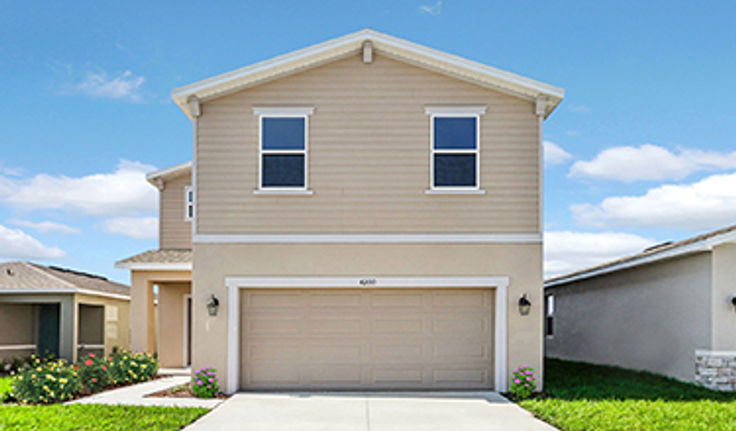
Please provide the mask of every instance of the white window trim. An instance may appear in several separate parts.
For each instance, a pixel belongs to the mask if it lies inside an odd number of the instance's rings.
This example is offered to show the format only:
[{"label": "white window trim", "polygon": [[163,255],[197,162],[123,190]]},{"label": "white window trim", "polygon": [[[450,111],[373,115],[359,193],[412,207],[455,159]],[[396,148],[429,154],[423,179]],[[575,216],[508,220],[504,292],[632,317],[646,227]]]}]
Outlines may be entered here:
[{"label": "white window trim", "polygon": [[[480,187],[480,115],[485,114],[485,106],[472,106],[470,107],[426,107],[425,112],[429,115],[430,121],[430,188],[424,193],[429,194],[450,194],[454,193],[459,194],[484,194],[485,192]],[[435,174],[434,164],[435,154],[474,154],[476,163],[475,170],[475,185],[471,187],[465,186],[435,186]],[[465,149],[435,149],[434,140],[434,123],[436,118],[474,118],[476,127],[476,148],[471,150]]]},{"label": "white window trim", "polygon": [[454,288],[473,287],[495,289],[494,330],[494,390],[498,392],[506,392],[508,380],[507,341],[507,291],[510,281],[508,276],[409,277],[405,276],[391,277],[363,277],[357,276],[337,277],[225,277],[225,284],[228,290],[227,311],[227,372],[226,393],[231,394],[237,392],[239,385],[240,357],[240,289],[253,288],[360,288],[364,289],[381,288]]},{"label": "white window trim", "polygon": [[[545,307],[546,309],[544,327],[545,337],[548,339],[554,339],[554,317],[555,299],[555,295],[547,295],[545,298]],[[547,319],[551,317],[553,322],[552,333],[548,335]],[[550,308],[550,299],[552,306]]]},{"label": "white window trim", "polygon": [[[184,187],[184,193],[185,197],[184,202],[185,203],[184,208],[184,221],[192,221],[194,212],[194,200],[195,200],[193,188],[191,185]],[[192,199],[190,203],[189,199],[189,195],[190,191],[192,194]],[[192,216],[190,216],[189,211],[190,205],[192,209]]]},{"label": "white window trim", "polygon": [[[314,111],[313,107],[290,108],[288,107],[253,107],[254,114],[258,116],[259,131],[258,138],[259,147],[258,166],[258,188],[254,190],[254,194],[278,194],[287,195],[291,193],[298,192],[294,194],[306,194],[302,192],[311,192],[309,189],[309,171],[308,167],[309,151],[309,117]],[[263,155],[304,155],[304,185],[301,187],[263,187]],[[304,121],[304,148],[299,150],[263,150],[263,122],[264,118],[302,118]]]}]

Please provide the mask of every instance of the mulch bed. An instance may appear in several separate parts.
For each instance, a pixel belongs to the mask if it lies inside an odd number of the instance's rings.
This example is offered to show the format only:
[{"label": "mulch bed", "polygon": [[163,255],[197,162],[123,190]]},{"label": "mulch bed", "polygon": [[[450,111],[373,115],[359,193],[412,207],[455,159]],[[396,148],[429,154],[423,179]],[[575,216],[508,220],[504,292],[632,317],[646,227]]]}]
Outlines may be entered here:
[{"label": "mulch bed", "polygon": [[[185,384],[170,388],[157,392],[145,395],[146,398],[151,397],[178,398],[197,398],[192,392],[190,388],[189,384]],[[231,396],[221,393],[217,393],[212,399],[227,399]]]}]

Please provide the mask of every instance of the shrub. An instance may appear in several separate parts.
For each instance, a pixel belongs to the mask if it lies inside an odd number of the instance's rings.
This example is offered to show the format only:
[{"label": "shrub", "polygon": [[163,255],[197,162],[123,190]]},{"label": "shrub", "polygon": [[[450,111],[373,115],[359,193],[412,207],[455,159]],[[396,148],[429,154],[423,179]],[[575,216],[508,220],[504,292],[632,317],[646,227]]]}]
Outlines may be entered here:
[{"label": "shrub", "polygon": [[23,404],[48,404],[59,401],[65,401],[73,398],[81,391],[81,386],[77,372],[63,360],[44,361],[33,356],[31,363],[24,366],[13,378],[13,396]]},{"label": "shrub", "polygon": [[0,377],[0,403],[6,402],[12,399],[12,387],[13,381],[12,377]]},{"label": "shrub", "polygon": [[206,367],[198,370],[193,377],[192,380],[191,390],[194,395],[199,398],[212,398],[219,390],[218,379],[216,376],[216,369],[210,367]]},{"label": "shrub", "polygon": [[514,370],[512,374],[510,392],[515,398],[522,400],[530,397],[532,393],[536,390],[536,379],[532,368],[527,365],[519,367]]},{"label": "shrub", "polygon": [[108,363],[108,368],[112,381],[116,384],[121,384],[142,382],[152,379],[156,374],[158,370],[158,360],[153,356],[146,353],[132,353],[128,351],[121,350],[114,353],[107,359]]},{"label": "shrub", "polygon": [[4,360],[0,360],[0,375],[10,375],[17,372],[22,369],[23,366],[35,360],[36,356],[33,355],[28,357],[15,357]]},{"label": "shrub", "polygon": [[112,383],[106,361],[97,357],[93,354],[89,353],[75,366],[75,370],[77,370],[81,383],[85,391],[89,393],[95,393],[100,391]]}]

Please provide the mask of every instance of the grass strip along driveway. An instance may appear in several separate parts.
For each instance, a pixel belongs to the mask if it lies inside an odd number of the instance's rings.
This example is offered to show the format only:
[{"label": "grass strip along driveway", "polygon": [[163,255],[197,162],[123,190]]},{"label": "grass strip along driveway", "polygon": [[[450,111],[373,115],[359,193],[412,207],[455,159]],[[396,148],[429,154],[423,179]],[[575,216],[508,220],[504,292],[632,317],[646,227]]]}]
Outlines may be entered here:
[{"label": "grass strip along driveway", "polygon": [[189,424],[209,411],[208,409],[194,408],[150,407],[93,405],[66,405],[32,406],[6,405],[0,407],[0,430],[59,430],[63,431],[110,430],[178,430]]},{"label": "grass strip along driveway", "polygon": [[619,431],[623,430],[714,431],[736,431],[736,393],[723,393],[649,373],[561,360],[546,359],[545,392],[547,396],[524,401],[519,404],[538,417],[565,431]]}]

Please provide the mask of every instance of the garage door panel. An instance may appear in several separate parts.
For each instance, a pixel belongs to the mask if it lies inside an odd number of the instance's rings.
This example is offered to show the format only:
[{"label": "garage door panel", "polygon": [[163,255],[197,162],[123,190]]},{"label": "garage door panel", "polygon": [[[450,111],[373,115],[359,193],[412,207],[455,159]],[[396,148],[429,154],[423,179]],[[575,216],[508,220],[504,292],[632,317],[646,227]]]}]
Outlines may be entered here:
[{"label": "garage door panel", "polygon": [[[241,295],[241,387],[247,389],[441,389],[472,388],[485,389],[493,387],[493,289],[322,289],[306,288],[302,289],[279,289],[274,295],[267,289],[245,289]],[[279,298],[286,300],[282,307],[278,302]]]}]

